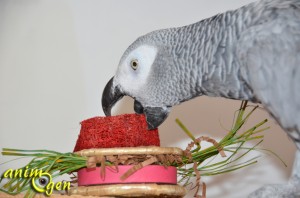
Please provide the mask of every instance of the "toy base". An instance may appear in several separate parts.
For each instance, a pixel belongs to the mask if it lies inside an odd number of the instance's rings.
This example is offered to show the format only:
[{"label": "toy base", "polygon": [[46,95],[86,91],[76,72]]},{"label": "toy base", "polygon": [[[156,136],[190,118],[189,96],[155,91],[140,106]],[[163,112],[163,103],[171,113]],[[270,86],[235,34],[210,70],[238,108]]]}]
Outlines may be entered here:
[{"label": "toy base", "polygon": [[81,186],[70,189],[69,194],[70,195],[96,196],[122,197],[136,197],[169,198],[179,198],[183,197],[186,193],[186,189],[184,187],[177,185],[168,185],[148,184],[118,184],[114,185],[109,185],[89,186],[85,187]]}]

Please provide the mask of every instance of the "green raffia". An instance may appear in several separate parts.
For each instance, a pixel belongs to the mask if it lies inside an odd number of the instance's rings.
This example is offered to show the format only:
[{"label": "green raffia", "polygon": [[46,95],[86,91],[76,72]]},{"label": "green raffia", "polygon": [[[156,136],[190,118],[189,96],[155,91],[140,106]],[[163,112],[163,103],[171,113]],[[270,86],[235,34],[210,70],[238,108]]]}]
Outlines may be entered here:
[{"label": "green raffia", "polygon": [[[236,117],[232,128],[219,143],[222,149],[227,152],[227,156],[222,161],[214,162],[215,158],[219,153],[218,149],[214,146],[209,147],[201,150],[200,144],[196,142],[197,148],[191,151],[193,162],[189,161],[187,157],[183,156],[183,164],[171,164],[178,168],[178,173],[180,177],[180,182],[182,182],[186,185],[190,183],[190,179],[196,176],[193,168],[189,168],[189,164],[196,162],[198,165],[197,170],[200,171],[201,176],[211,176],[231,172],[251,165],[257,163],[258,156],[241,162],[248,153],[254,150],[258,150],[267,151],[279,158],[284,163],[276,154],[271,151],[264,149],[258,149],[257,147],[263,140],[263,135],[259,134],[270,127],[263,127],[268,120],[264,120],[243,132],[239,132],[243,126],[258,106],[254,106],[247,114],[246,110],[247,106],[247,102],[243,101]],[[63,153],[47,150],[24,150],[3,148],[2,155],[16,156],[19,158],[30,157],[34,158],[26,165],[20,169],[24,169],[27,167],[28,170],[37,169],[47,172],[51,175],[53,179],[64,174],[69,174],[78,170],[78,169],[86,167],[86,162],[87,158],[78,155],[74,153]],[[13,195],[18,194],[22,192],[26,192],[25,197],[31,198],[35,196],[36,192],[31,187],[31,178],[11,178],[0,188],[0,191]],[[195,142],[196,139],[183,123],[177,118],[176,122],[189,137]],[[249,141],[252,141],[257,139],[257,143],[252,147],[245,147],[244,144]],[[0,180],[0,184],[4,181],[3,174]],[[106,165],[111,165],[109,161]]]},{"label": "green raffia", "polygon": [[[242,101],[241,106],[236,117],[232,128],[218,144],[229,155],[219,162],[215,162],[215,157],[219,154],[219,150],[215,146],[211,146],[205,149],[201,150],[201,146],[198,144],[196,149],[191,151],[192,156],[192,160],[198,164],[197,170],[199,171],[201,176],[209,176],[221,174],[226,173],[240,169],[257,163],[258,157],[255,157],[242,162],[241,162],[247,154],[254,150],[266,151],[271,153],[276,157],[286,166],[286,165],[280,157],[271,151],[266,149],[261,149],[257,148],[263,141],[264,136],[257,134],[263,132],[270,128],[264,126],[268,120],[266,119],[258,123],[252,127],[248,129],[243,132],[240,132],[242,128],[249,118],[258,107],[258,106],[253,107],[249,112],[246,112],[247,107],[247,101]],[[182,182],[186,185],[190,184],[190,179],[196,176],[195,171],[193,167],[189,168],[186,166],[180,166],[178,169],[178,173],[181,177],[180,178],[180,182]],[[176,121],[182,130],[190,137],[192,141],[196,141],[196,139],[188,129],[184,126],[180,120],[176,119]],[[258,142],[252,147],[244,147],[245,142],[256,140]],[[187,165],[191,163],[186,156],[183,160],[184,164]]]},{"label": "green raffia", "polygon": [[[188,136],[193,140],[191,141],[196,141],[196,138],[194,136],[186,127],[179,119],[176,119],[175,121],[187,135]],[[198,151],[199,149],[200,151],[201,147],[199,143],[198,143],[196,143]]]},{"label": "green raffia", "polygon": [[[86,166],[86,158],[80,156],[73,153],[61,153],[53,151],[45,150],[27,150],[13,149],[3,148],[2,155],[18,156],[25,157],[34,157],[26,166],[20,168],[24,170],[27,168],[29,170],[33,169],[37,169],[42,170],[43,174],[45,171],[51,175],[53,179],[57,177],[67,173],[71,173],[77,170]],[[25,197],[31,198],[35,196],[36,192],[31,188],[31,178],[12,178],[7,181],[0,189],[0,191],[4,192],[11,195],[15,195],[25,191]],[[3,180],[3,174],[0,179],[0,184]]]}]

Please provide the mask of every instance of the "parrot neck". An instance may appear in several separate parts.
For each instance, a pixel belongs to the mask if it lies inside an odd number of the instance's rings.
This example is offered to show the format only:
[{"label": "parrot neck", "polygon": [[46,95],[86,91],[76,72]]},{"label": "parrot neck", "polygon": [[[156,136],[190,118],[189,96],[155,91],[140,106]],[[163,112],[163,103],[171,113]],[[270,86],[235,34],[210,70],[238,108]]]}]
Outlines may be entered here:
[{"label": "parrot neck", "polygon": [[[244,31],[253,25],[255,17],[251,9],[246,6],[236,10],[220,14],[191,25],[173,29],[174,36],[171,41],[178,43],[173,49],[173,54],[175,57],[175,67],[181,68],[185,73],[183,78],[188,79],[188,78],[193,79],[196,75],[196,79],[190,87],[191,92],[189,98],[192,98],[201,95],[230,98],[230,99],[247,100],[257,102],[253,94],[252,89],[248,85],[238,61],[236,57],[236,45],[243,31]],[[251,15],[253,15],[253,19],[252,21]]]}]

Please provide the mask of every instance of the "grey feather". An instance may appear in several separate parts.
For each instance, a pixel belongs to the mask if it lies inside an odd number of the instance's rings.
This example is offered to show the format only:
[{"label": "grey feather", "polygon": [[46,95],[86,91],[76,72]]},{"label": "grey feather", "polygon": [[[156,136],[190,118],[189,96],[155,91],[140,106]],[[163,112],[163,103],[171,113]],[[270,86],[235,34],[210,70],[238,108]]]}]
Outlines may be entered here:
[{"label": "grey feather", "polygon": [[[266,22],[254,26],[243,32],[237,44],[237,56],[240,61],[240,67],[244,67],[243,77],[251,87],[256,98],[261,101],[264,106],[274,117],[289,134],[292,138],[300,144],[300,59],[300,1],[283,1],[281,6],[280,4],[275,7],[270,7],[266,10],[277,17],[265,19]],[[287,4],[287,2],[293,3],[295,4]]]}]

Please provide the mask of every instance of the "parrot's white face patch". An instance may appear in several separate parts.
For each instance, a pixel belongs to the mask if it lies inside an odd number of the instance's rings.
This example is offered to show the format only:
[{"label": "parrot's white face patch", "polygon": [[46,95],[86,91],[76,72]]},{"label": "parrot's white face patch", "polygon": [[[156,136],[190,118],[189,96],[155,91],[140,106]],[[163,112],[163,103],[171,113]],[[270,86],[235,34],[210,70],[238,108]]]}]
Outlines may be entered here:
[{"label": "parrot's white face patch", "polygon": [[150,72],[151,67],[156,57],[157,51],[155,47],[147,45],[143,45],[138,47],[132,51],[120,62],[118,70],[115,77],[115,85],[119,85],[123,91],[130,95],[133,94],[137,94],[146,82]]}]

